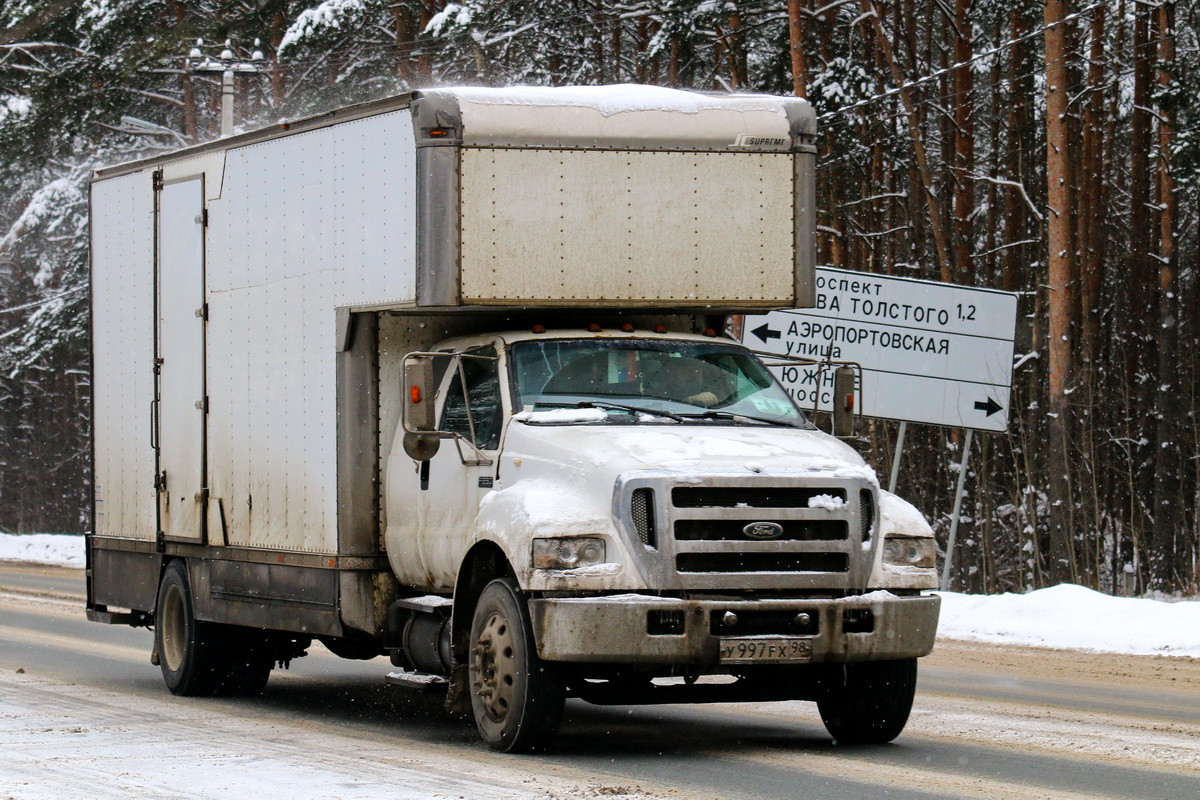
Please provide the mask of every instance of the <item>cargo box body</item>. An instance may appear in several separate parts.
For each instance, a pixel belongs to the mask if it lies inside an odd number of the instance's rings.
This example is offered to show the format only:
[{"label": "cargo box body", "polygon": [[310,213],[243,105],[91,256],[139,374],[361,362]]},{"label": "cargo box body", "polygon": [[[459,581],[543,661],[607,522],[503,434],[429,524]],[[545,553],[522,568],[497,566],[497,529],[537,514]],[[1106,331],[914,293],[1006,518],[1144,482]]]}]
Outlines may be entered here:
[{"label": "cargo box body", "polygon": [[583,90],[445,90],[421,92],[218,141],[176,154],[98,171],[91,190],[94,395],[95,511],[89,603],[99,618],[112,606],[150,613],[164,556],[189,555],[194,582],[207,586],[196,613],[202,618],[341,635],[347,628],[376,632],[393,577],[382,549],[380,484],[398,415],[399,350],[428,348],[445,336],[510,327],[531,309],[557,313],[702,315],[811,304],[815,121],[803,100],[749,96],[713,97],[639,87]]}]

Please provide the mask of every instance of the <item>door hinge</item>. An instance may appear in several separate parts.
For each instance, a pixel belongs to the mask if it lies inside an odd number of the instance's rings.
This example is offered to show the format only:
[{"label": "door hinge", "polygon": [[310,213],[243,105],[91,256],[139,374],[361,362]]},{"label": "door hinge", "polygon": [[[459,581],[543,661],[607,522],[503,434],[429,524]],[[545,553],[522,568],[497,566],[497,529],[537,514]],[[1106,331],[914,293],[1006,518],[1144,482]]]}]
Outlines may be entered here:
[{"label": "door hinge", "polygon": [[194,219],[195,223],[199,224],[205,227],[209,226],[208,225],[208,208],[203,208],[200,213],[196,215]]},{"label": "door hinge", "polygon": [[163,187],[163,172],[161,169],[153,172],[152,175],[152,187],[154,192],[160,192]]},{"label": "door hinge", "polygon": [[194,500],[197,502],[203,502],[207,501],[209,494],[209,489],[206,487],[204,487],[194,494]]},{"label": "door hinge", "polygon": [[207,413],[209,408],[209,399],[207,395],[204,398],[195,402],[195,408],[203,412]]},{"label": "door hinge", "polygon": [[209,305],[206,301],[199,308],[195,310],[195,316],[206,321],[209,319]]},{"label": "door hinge", "polygon": [[166,491],[167,483],[167,474],[165,470],[155,476],[154,485],[155,493],[162,493]]}]

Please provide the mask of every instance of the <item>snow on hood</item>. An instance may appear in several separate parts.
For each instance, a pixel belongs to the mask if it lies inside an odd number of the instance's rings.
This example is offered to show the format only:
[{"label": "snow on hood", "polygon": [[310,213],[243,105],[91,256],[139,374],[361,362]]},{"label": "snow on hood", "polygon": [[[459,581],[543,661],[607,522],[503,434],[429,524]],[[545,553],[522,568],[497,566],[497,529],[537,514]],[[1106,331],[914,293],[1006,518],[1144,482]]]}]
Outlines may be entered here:
[{"label": "snow on hood", "polygon": [[880,490],[879,511],[883,530],[887,534],[916,537],[933,537],[933,531],[921,512],[909,502],[885,490]]},{"label": "snow on hood", "polygon": [[879,485],[875,473],[854,450],[842,442],[817,431],[786,428],[758,428],[704,425],[648,426],[587,425],[561,426],[511,425],[505,443],[505,456],[514,459],[512,470],[501,469],[505,482],[532,477],[546,477],[558,482],[589,484],[612,480],[622,473],[637,470],[670,470],[684,475],[697,472],[728,474],[745,473],[770,474],[822,473],[833,478],[858,478]]},{"label": "snow on hood", "polygon": [[485,495],[480,505],[480,533],[498,535],[507,530],[527,531],[533,536],[563,536],[604,532],[611,530],[611,518],[596,512],[595,502],[557,481],[537,477],[520,481]]},{"label": "snow on hood", "polygon": [[604,422],[609,417],[606,411],[599,409],[573,409],[566,408],[541,411],[524,411],[513,415],[513,420],[523,422],[538,424],[570,424]]}]

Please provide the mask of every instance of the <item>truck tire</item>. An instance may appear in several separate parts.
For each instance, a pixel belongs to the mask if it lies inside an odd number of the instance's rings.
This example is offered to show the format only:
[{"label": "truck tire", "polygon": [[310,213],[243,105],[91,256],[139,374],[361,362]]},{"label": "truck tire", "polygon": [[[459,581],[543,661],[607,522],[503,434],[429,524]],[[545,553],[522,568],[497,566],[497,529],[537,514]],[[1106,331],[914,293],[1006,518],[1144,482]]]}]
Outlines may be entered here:
[{"label": "truck tire", "polygon": [[541,660],[537,655],[527,604],[514,580],[505,578],[494,580],[485,587],[475,607],[471,629],[468,667],[471,706],[481,738],[490,748],[504,752],[526,752],[543,748],[559,727],[564,706],[564,684],[558,665]]},{"label": "truck tire", "polygon": [[211,694],[217,689],[223,662],[221,644],[215,640],[213,625],[195,619],[193,598],[184,561],[176,560],[168,564],[161,579],[155,612],[155,644],[164,681],[171,693],[182,696],[202,696]]},{"label": "truck tire", "polygon": [[821,680],[817,697],[818,708],[823,722],[837,744],[882,744],[894,740],[904,729],[912,707],[917,679],[917,659],[910,658],[889,661],[857,662],[832,666]]}]

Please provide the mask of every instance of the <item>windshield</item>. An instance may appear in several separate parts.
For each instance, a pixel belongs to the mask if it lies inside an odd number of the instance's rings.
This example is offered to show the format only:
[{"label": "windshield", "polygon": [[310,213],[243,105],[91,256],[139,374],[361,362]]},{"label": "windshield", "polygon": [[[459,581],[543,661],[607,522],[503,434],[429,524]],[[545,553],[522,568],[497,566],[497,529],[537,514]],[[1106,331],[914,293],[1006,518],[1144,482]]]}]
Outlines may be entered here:
[{"label": "windshield", "polygon": [[669,420],[676,417],[758,422],[809,427],[805,417],[758,359],[739,347],[717,342],[630,339],[532,340],[512,344],[510,360],[518,410],[530,411],[593,406],[635,420],[643,413]]}]

